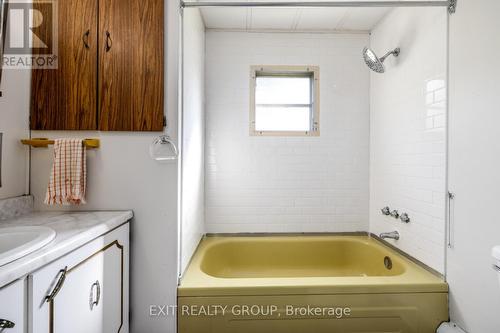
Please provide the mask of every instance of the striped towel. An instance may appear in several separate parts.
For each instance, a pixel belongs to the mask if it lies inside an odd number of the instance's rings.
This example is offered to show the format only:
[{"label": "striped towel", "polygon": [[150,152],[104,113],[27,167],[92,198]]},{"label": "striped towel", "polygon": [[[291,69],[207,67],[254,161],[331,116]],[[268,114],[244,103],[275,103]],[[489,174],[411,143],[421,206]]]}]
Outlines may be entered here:
[{"label": "striped towel", "polygon": [[53,205],[57,204],[66,205],[75,204],[73,205],[85,204],[86,182],[86,148],[81,139],[56,139],[54,146],[54,160],[50,176],[50,181],[48,185],[46,196],[44,203],[48,205]]}]

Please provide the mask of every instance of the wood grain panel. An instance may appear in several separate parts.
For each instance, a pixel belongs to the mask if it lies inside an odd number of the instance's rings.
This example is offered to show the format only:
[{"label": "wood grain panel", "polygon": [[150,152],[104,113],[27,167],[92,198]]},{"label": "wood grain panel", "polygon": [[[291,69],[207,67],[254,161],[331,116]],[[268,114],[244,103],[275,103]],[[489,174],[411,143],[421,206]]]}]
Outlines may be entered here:
[{"label": "wood grain panel", "polygon": [[[164,0],[100,0],[99,5],[99,124],[99,130],[124,131],[163,131],[164,101]],[[107,42],[111,43],[111,49],[107,48]],[[111,41],[106,40],[108,31]]]},{"label": "wood grain panel", "polygon": [[[96,130],[97,124],[97,0],[60,0],[56,1],[58,8],[58,69],[35,69],[32,73],[32,91],[30,128],[38,130]],[[43,13],[48,7],[38,6],[36,2],[32,6]],[[83,35],[88,31],[88,48],[84,46]],[[48,30],[35,32],[47,38],[50,34]]]}]

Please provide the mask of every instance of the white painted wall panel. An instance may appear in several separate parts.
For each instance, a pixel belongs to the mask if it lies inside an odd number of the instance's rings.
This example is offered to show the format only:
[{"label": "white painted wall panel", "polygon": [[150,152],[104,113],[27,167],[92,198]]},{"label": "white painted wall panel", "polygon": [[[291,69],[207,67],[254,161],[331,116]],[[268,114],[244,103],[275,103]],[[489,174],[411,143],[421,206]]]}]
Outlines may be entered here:
[{"label": "white painted wall panel", "polygon": [[492,246],[500,245],[500,227],[498,209],[498,201],[500,197],[500,132],[498,128],[500,121],[500,70],[498,58],[500,51],[500,21],[498,17],[500,10],[500,2],[493,0],[482,0],[478,1],[459,1],[456,14],[450,17],[450,135],[449,188],[456,196],[452,206],[454,210],[452,224],[453,248],[448,251],[448,281],[450,285],[450,301],[451,319],[471,333],[500,332],[500,289],[499,276],[491,267],[493,260],[490,255]]},{"label": "white painted wall panel", "polygon": [[0,98],[0,131],[3,135],[1,166],[2,173],[1,178],[0,199],[8,198],[23,195],[28,193],[28,177],[27,177],[29,149],[20,144],[20,139],[29,137],[29,116],[30,84],[31,76],[29,70],[9,69],[4,68],[0,88],[3,94]]},{"label": "white painted wall panel", "polygon": [[182,148],[182,183],[181,246],[181,273],[185,269],[204,232],[204,152],[205,130],[205,92],[204,88],[205,80],[205,25],[198,9],[186,9],[184,13],[184,78]]}]

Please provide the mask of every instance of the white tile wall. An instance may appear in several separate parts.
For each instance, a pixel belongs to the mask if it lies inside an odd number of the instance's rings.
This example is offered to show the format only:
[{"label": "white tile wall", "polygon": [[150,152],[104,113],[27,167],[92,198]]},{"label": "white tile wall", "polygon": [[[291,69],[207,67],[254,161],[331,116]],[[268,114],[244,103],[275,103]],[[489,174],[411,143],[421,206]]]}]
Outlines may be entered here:
[{"label": "white tile wall", "polygon": [[[381,55],[390,49],[401,47],[401,55],[397,58],[387,58],[387,73],[381,75],[374,72],[371,76],[371,119],[370,204],[370,231],[377,234],[381,232],[398,230],[402,238],[394,244],[440,272],[444,272],[444,245],[446,134],[446,26],[447,15],[445,9],[426,8],[416,9],[399,8],[394,10],[380,22],[371,34],[371,47]],[[407,212],[412,220],[409,224],[404,224],[399,220],[381,215],[380,209],[387,205],[402,212]]]},{"label": "white tile wall", "polygon": [[[223,32],[209,31],[206,37],[206,94],[207,104],[206,143],[206,227],[208,232],[288,232],[359,231],[368,229],[369,121],[369,73],[361,59],[361,50],[368,42],[368,36],[363,34],[355,35]],[[251,65],[281,65],[318,65],[320,69],[320,89],[321,137],[257,137],[249,135],[249,74]]]}]

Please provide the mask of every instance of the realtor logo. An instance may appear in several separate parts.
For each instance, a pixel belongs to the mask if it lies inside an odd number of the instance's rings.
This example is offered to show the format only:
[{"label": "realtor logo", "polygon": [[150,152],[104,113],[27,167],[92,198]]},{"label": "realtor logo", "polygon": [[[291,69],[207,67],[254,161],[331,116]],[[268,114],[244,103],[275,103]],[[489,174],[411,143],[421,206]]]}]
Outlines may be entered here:
[{"label": "realtor logo", "polygon": [[49,69],[53,69],[57,68],[57,10],[56,2],[51,0],[33,1],[18,1],[12,0],[8,2],[7,17],[4,46],[4,52],[2,62],[3,68],[26,69],[38,68]]}]

